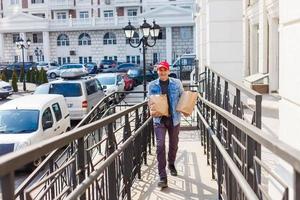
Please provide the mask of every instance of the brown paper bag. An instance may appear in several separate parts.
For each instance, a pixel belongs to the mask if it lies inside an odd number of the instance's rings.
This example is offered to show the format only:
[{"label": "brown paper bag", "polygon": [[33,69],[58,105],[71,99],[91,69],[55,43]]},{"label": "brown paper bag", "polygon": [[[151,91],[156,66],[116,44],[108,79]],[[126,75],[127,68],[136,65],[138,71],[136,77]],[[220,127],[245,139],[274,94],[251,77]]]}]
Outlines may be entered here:
[{"label": "brown paper bag", "polygon": [[176,110],[177,111],[182,113],[186,116],[187,116],[191,115],[196,104],[198,94],[197,92],[189,91],[184,91],[181,96],[177,105]]},{"label": "brown paper bag", "polygon": [[151,95],[149,98],[149,102],[148,102],[150,110],[150,115],[154,117],[169,116],[169,110],[167,96],[165,95]]}]

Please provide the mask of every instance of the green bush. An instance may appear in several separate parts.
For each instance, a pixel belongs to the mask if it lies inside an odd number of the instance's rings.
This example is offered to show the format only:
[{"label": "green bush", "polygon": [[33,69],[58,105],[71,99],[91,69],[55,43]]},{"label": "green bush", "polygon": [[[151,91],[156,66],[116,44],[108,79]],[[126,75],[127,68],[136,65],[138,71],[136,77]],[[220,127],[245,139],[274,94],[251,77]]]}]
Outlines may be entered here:
[{"label": "green bush", "polygon": [[20,77],[19,78],[20,82],[23,82],[24,78],[24,66],[21,66],[20,73]]},{"label": "green bush", "polygon": [[31,74],[31,81],[29,82],[33,83],[36,83],[36,70],[34,69],[32,69]]},{"label": "green bush", "polygon": [[2,70],[1,75],[1,80],[3,81],[7,81],[7,79],[5,74]]},{"label": "green bush", "polygon": [[47,83],[48,83],[47,75],[46,71],[42,68],[41,67],[40,74],[40,80],[41,78],[40,84]]},{"label": "green bush", "polygon": [[18,92],[18,88],[17,84],[18,80],[17,74],[15,68],[12,75],[12,84],[13,90],[14,92]]},{"label": "green bush", "polygon": [[31,69],[27,71],[26,76],[26,80],[27,82],[31,82],[31,74],[32,70]]},{"label": "green bush", "polygon": [[42,84],[41,83],[40,71],[39,70],[35,70],[36,72],[36,82],[34,83],[38,84]]}]

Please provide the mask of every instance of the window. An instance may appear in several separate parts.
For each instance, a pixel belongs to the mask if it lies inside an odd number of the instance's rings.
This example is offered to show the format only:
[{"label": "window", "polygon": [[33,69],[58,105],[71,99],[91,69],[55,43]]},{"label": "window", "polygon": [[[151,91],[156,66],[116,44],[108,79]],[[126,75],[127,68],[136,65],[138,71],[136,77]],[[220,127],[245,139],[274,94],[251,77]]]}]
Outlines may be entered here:
[{"label": "window", "polygon": [[[42,125],[44,130],[48,128],[51,128],[53,124],[53,119],[51,111],[49,107],[44,111],[44,112],[42,116]],[[50,127],[46,127],[46,125],[49,125],[50,123],[51,125]]]},{"label": "window", "polygon": [[83,11],[79,12],[79,16],[82,20],[83,19],[89,18],[89,12],[87,11]]},{"label": "window", "polygon": [[136,58],[137,60],[137,64],[140,64],[140,58],[139,54]]},{"label": "window", "polygon": [[137,57],[133,56],[132,56],[131,60],[132,58],[132,63],[135,63],[135,58]]},{"label": "window", "polygon": [[58,12],[57,15],[57,19],[61,19],[60,20],[68,18],[67,17],[67,16],[66,12]]},{"label": "window", "polygon": [[44,3],[44,0],[31,0],[31,3],[34,4]]},{"label": "window", "polygon": [[113,16],[113,10],[107,10],[105,11],[104,12],[104,17],[107,18],[112,18]]},{"label": "window", "polygon": [[77,97],[82,96],[82,92],[80,83],[55,83],[50,85],[49,94],[60,94],[64,96],[65,97]]},{"label": "window", "polygon": [[[140,39],[139,38],[139,34],[136,32],[134,32],[134,34],[131,40],[131,44],[132,43],[138,44]],[[129,44],[129,40],[127,38],[126,40],[126,44]]]},{"label": "window", "polygon": [[104,35],[103,42],[104,45],[117,44],[116,40],[116,36],[115,34],[111,32],[108,32]]},{"label": "window", "polygon": [[90,35],[86,33],[83,33],[79,35],[78,44],[78,45],[82,46],[80,45],[91,45],[91,39]]},{"label": "window", "polygon": [[32,15],[37,17],[44,18],[45,18],[45,14],[43,13],[33,13]]},{"label": "window", "polygon": [[14,5],[19,4],[19,0],[10,0],[10,5]]},{"label": "window", "polygon": [[130,56],[126,56],[126,62],[129,63],[130,63]]},{"label": "window", "polygon": [[18,62],[18,56],[14,56],[14,62]]},{"label": "window", "polygon": [[79,63],[82,64],[91,63],[92,61],[92,57],[91,56],[87,57],[81,57],[80,55],[79,59]]},{"label": "window", "polygon": [[153,53],[153,64],[156,64],[158,61],[158,54],[157,53]]},{"label": "window", "polygon": [[137,9],[128,9],[127,11],[127,15],[130,16],[137,16]]},{"label": "window", "polygon": [[43,43],[43,37],[42,33],[34,33],[33,36],[33,43]]},{"label": "window", "polygon": [[114,56],[114,61],[117,61],[117,56]]},{"label": "window", "polygon": [[70,63],[70,57],[58,57],[58,64],[60,65],[68,63]]},{"label": "window", "polygon": [[158,39],[166,39],[166,29],[164,28],[163,27],[159,33]]},{"label": "window", "polygon": [[98,91],[98,87],[95,80],[91,81],[86,82],[86,86],[87,94],[90,95],[96,93]]},{"label": "window", "polygon": [[193,38],[192,37],[192,28],[190,27],[181,27],[180,30],[180,38],[184,40],[189,39]]},{"label": "window", "polygon": [[129,63],[133,63],[140,64],[140,56],[138,55],[136,56],[126,56],[126,62]]},{"label": "window", "polygon": [[54,112],[57,123],[62,117],[62,115],[60,107],[58,103],[56,103],[52,105],[52,108]]},{"label": "window", "polygon": [[13,43],[16,43],[18,41],[19,35],[20,34],[14,34],[12,35],[13,41]]},{"label": "window", "polygon": [[57,39],[57,46],[69,46],[69,37],[65,34],[60,34]]}]

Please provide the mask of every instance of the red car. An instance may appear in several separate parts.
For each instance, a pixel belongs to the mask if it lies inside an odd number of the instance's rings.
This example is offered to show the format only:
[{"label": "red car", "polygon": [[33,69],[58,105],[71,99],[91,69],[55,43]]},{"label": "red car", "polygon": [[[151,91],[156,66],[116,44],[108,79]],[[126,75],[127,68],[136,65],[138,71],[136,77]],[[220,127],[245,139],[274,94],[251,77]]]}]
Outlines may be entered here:
[{"label": "red car", "polygon": [[124,88],[125,92],[126,91],[132,90],[134,87],[134,80],[129,77],[129,76],[125,74],[123,77],[125,85]]}]

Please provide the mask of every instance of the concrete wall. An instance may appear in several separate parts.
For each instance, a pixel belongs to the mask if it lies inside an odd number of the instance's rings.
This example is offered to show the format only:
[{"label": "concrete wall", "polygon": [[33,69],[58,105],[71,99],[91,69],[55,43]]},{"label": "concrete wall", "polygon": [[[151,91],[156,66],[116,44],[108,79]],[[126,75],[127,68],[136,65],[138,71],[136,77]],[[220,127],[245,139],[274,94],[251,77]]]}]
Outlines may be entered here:
[{"label": "concrete wall", "polygon": [[243,38],[242,13],[243,9],[242,5],[242,1],[236,0],[200,0],[199,3],[201,9],[198,23],[200,23],[200,50],[198,51],[200,55],[200,65],[207,65],[229,78],[242,83],[243,57]]}]

